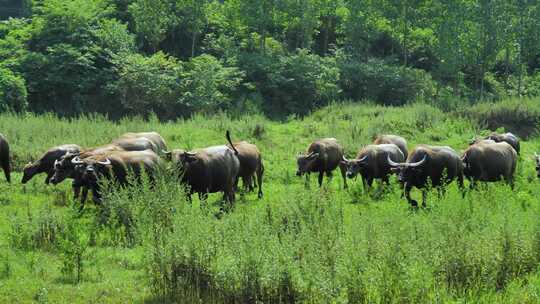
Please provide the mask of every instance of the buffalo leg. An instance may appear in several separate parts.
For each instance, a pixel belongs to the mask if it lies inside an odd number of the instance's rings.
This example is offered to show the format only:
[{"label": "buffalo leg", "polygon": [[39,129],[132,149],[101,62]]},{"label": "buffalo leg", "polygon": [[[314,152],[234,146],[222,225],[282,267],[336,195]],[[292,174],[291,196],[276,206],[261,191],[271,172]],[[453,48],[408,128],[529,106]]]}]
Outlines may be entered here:
[{"label": "buffalo leg", "polygon": [[7,159],[2,162],[2,168],[4,172],[5,177],[8,183],[12,182],[10,176],[11,170],[9,159]]},{"label": "buffalo leg", "polygon": [[362,180],[362,184],[364,193],[368,192],[367,191],[367,186],[366,179],[363,175],[361,178]]},{"label": "buffalo leg", "polygon": [[47,176],[45,180],[45,184],[48,184],[46,185],[50,184],[50,180],[52,177],[54,173],[54,170],[53,172],[49,172],[48,171]]},{"label": "buffalo leg", "polygon": [[347,165],[345,164],[340,163],[339,167],[342,177],[344,184],[344,189],[346,189],[348,188],[346,174],[347,169]]},{"label": "buffalo leg", "polygon": [[88,196],[88,188],[84,187],[82,188],[82,192],[81,201],[80,199],[81,204],[84,204],[85,203]]},{"label": "buffalo leg", "polygon": [[324,171],[320,171],[319,173],[318,180],[319,187],[322,187],[322,184],[324,175]]},{"label": "buffalo leg", "polygon": [[73,197],[75,200],[78,199],[80,194],[81,188],[77,186],[72,186],[73,192]]},{"label": "buffalo leg", "polygon": [[263,178],[264,168],[262,164],[261,164],[258,169],[256,173],[258,174],[256,174],[258,189],[258,198],[262,198],[263,197],[263,193],[262,188]]},{"label": "buffalo leg", "polygon": [[408,184],[410,183],[405,183],[404,188],[404,194],[407,200],[407,201],[411,206],[412,207],[418,207],[418,203],[414,200],[412,200],[410,193],[412,189],[412,185]]},{"label": "buffalo leg", "polygon": [[309,188],[310,184],[310,173],[306,173],[305,184],[305,188]]},{"label": "buffalo leg", "polygon": [[373,184],[373,178],[367,178],[366,182],[368,191],[369,192],[371,193],[372,188]]}]

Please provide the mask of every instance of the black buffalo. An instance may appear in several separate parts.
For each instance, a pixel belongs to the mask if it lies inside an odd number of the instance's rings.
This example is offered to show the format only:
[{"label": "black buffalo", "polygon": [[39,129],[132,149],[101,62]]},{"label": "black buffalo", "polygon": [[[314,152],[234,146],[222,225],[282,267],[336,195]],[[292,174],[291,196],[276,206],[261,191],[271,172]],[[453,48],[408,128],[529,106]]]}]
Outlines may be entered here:
[{"label": "black buffalo", "polygon": [[181,150],[174,150],[169,157],[177,164],[178,171],[180,169],[181,182],[189,187],[188,198],[191,202],[192,193],[198,193],[201,199],[205,199],[209,193],[224,192],[224,199],[231,204],[235,201],[235,183],[240,171],[240,162],[238,158],[238,152],[230,140],[229,132],[227,131],[227,138],[229,145],[214,146],[188,152]]},{"label": "black buffalo", "polygon": [[9,184],[11,181],[10,175],[11,175],[10,154],[10,147],[8,142],[5,136],[1,134],[0,135],[0,165],[3,169],[6,180],[7,180]]},{"label": "black buffalo", "polygon": [[31,180],[35,175],[43,173],[47,174],[45,181],[46,184],[49,184],[50,180],[54,174],[54,168],[55,162],[68,153],[72,153],[75,154],[81,152],[81,147],[77,145],[73,144],[66,144],[51,148],[46,152],[37,160],[33,162],[29,163],[23,168],[23,172],[22,183],[24,184]]},{"label": "black buffalo", "polygon": [[390,159],[395,162],[400,163],[405,161],[405,157],[399,147],[394,144],[380,144],[376,145],[369,145],[360,150],[355,159],[342,161],[347,165],[347,178],[354,178],[357,174],[361,175],[364,188],[371,187],[374,179],[381,179],[383,182],[388,183],[392,168],[388,161]]},{"label": "black buffalo", "polygon": [[[144,171],[152,180],[159,164],[159,158],[157,154],[151,150],[144,151],[115,151],[87,157],[83,159],[76,157],[71,161],[75,166],[74,184],[80,187],[84,187],[92,191],[94,202],[101,203],[100,183],[102,179],[113,181],[123,186],[127,185],[129,181],[129,175],[131,174],[139,181]],[[81,210],[84,206],[86,196],[81,197]]]},{"label": "black buffalo", "polygon": [[344,183],[344,188],[347,188],[346,174],[347,166],[341,161],[345,159],[344,156],[343,148],[335,138],[325,138],[313,142],[308,148],[306,154],[300,154],[297,158],[297,177],[306,174],[306,181],[309,181],[309,174],[313,172],[319,173],[318,180],[319,186],[323,186],[322,185],[324,175],[325,173],[329,179],[332,175],[332,171],[339,167]]},{"label": "black buffalo", "polygon": [[471,188],[477,181],[494,182],[503,179],[508,183],[513,186],[514,175],[517,163],[517,153],[512,146],[505,142],[497,142],[482,141],[469,147],[464,153],[462,157],[462,161],[464,166],[464,174],[471,182]]},{"label": "black buffalo", "polygon": [[426,187],[429,181],[433,187],[438,187],[441,192],[442,187],[457,178],[460,188],[463,188],[463,165],[460,157],[453,149],[447,146],[436,146],[420,145],[413,150],[405,163],[399,163],[395,162],[389,158],[388,161],[392,168],[398,175],[399,181],[404,183],[405,187],[405,195],[408,201],[411,205],[416,207],[418,203],[411,199],[410,192],[414,186],[422,190],[422,205],[426,206]]}]

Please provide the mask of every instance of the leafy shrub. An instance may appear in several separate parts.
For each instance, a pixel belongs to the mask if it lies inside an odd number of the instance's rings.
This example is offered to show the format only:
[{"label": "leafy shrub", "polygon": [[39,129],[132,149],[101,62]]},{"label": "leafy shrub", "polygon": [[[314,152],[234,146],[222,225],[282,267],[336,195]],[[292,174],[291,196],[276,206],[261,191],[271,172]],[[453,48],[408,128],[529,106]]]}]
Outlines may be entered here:
[{"label": "leafy shrub", "polygon": [[220,109],[228,109],[232,108],[232,101],[242,81],[244,74],[235,67],[226,67],[217,59],[210,55],[202,55],[192,59],[184,65],[185,68],[182,74],[182,78],[179,102],[192,112],[212,113]]},{"label": "leafy shrub", "polygon": [[11,230],[9,234],[10,243],[12,247],[25,250],[42,249],[54,249],[58,244],[59,240],[64,232],[65,228],[63,221],[57,214],[53,212],[51,206],[46,206],[36,214],[33,214],[29,209],[25,217],[14,216],[11,220]]},{"label": "leafy shrub", "polygon": [[27,92],[25,84],[25,80],[21,77],[16,75],[8,69],[2,68],[0,66],[0,111],[13,110],[18,112],[26,110],[27,104]]},{"label": "leafy shrub", "polygon": [[339,84],[343,92],[344,97],[354,100],[369,99],[381,104],[388,105],[402,105],[413,101],[417,99],[430,99],[434,94],[435,83],[427,73],[421,70],[410,68],[390,65],[379,59],[371,59],[366,62],[361,62],[348,56],[340,55],[337,60],[341,75]]},{"label": "leafy shrub", "polygon": [[174,110],[171,114],[171,109],[175,109],[180,91],[180,83],[182,67],[181,63],[175,59],[160,52],[148,57],[138,54],[133,54],[117,57],[116,62],[119,79],[109,88],[120,96],[120,100],[124,107],[133,113],[147,116],[152,112],[162,115],[166,117],[174,116]]},{"label": "leafy shrub", "polygon": [[530,99],[509,99],[495,103],[482,103],[469,107],[464,107],[456,111],[461,115],[473,119],[479,127],[494,130],[502,127],[506,130],[514,133],[521,137],[526,138],[537,133],[540,122],[540,105],[537,101]]},{"label": "leafy shrub", "polygon": [[293,114],[305,115],[316,108],[326,105],[339,96],[340,91],[337,83],[339,79],[339,72],[334,59],[311,54],[306,50],[301,50],[291,56],[267,55],[246,55],[240,59],[240,64],[247,72],[248,80],[253,83],[258,91],[260,91],[265,100],[263,107],[268,114],[278,116]]}]

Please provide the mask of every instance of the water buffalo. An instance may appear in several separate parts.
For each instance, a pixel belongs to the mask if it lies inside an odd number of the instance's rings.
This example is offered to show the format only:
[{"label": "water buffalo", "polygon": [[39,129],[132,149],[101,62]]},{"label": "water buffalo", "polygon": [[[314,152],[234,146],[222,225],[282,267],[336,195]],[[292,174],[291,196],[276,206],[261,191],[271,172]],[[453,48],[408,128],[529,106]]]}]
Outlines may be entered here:
[{"label": "water buffalo", "polygon": [[388,162],[388,158],[395,162],[400,163],[405,161],[405,157],[399,147],[394,144],[380,144],[376,145],[369,145],[360,150],[354,160],[346,160],[342,161],[347,165],[347,178],[353,178],[358,174],[362,175],[363,188],[367,190],[366,186],[371,187],[374,179],[379,179],[388,184],[390,174],[392,168]]},{"label": "water buffalo", "polygon": [[258,188],[258,197],[262,198],[263,194],[262,189],[262,179],[264,171],[264,166],[262,162],[262,157],[260,152],[257,146],[253,144],[243,141],[234,143],[234,147],[237,152],[238,150],[238,158],[240,162],[240,169],[236,183],[236,188],[240,177],[242,178],[245,189],[246,188],[250,191],[254,191],[254,187],[252,183],[253,177],[255,177]]},{"label": "water buffalo", "polygon": [[[107,146],[114,147],[118,147],[125,151],[138,151],[151,150],[156,153],[160,153],[163,149],[158,148],[158,146],[152,141],[147,138],[143,137],[123,137],[116,139]],[[107,147],[104,148],[107,149]]]},{"label": "water buffalo", "polygon": [[484,139],[489,139],[494,141],[497,142],[505,142],[512,146],[519,156],[520,152],[520,141],[518,137],[511,133],[499,134],[495,132],[493,132]]},{"label": "water buffalo", "polygon": [[494,143],[494,142],[482,141],[482,142],[472,145],[464,152],[462,159],[465,177],[471,181],[471,188],[477,181],[492,182],[503,179],[513,187],[513,178],[517,162],[517,153],[511,145],[505,142]]},{"label": "water buffalo", "polygon": [[326,172],[327,178],[331,178],[333,169],[334,170],[339,166],[344,183],[344,188],[347,188],[346,174],[347,168],[346,164],[342,163],[344,159],[344,153],[342,147],[335,138],[324,138],[314,142],[309,146],[306,154],[302,154],[297,157],[297,163],[298,169],[296,174],[299,176],[306,174],[306,181],[309,181],[309,176],[311,172],[319,172],[318,180],[319,186],[322,186],[323,177]]},{"label": "water buffalo", "polygon": [[23,169],[23,173],[22,182],[24,184],[31,180],[35,175],[46,172],[47,176],[44,183],[49,184],[50,180],[54,173],[54,163],[58,160],[63,156],[68,153],[80,153],[81,147],[77,145],[73,144],[66,144],[51,148],[46,152],[36,161],[28,163]]},{"label": "water buffalo", "polygon": [[81,151],[78,153],[67,153],[54,162],[54,172],[50,180],[53,185],[60,183],[67,178],[75,178],[75,165],[73,162],[74,158],[84,159],[91,156],[104,154],[116,151],[125,151],[120,147],[113,145],[109,144],[104,146],[93,148]]},{"label": "water buffalo", "polygon": [[[129,181],[128,175],[132,173],[136,179],[140,179],[142,175],[143,170],[152,178],[159,164],[159,158],[157,154],[151,150],[146,150],[142,151],[114,151],[97,155],[90,156],[83,159],[77,157],[73,158],[71,162],[75,165],[75,171],[76,171],[74,183],[78,186],[85,187],[91,190],[93,194],[94,202],[101,203],[100,182],[103,178],[114,181],[123,186],[127,185]],[[81,198],[81,211],[84,206],[85,196]]]},{"label": "water buffalo", "polygon": [[447,146],[437,146],[419,145],[409,155],[405,163],[399,163],[395,162],[388,156],[388,162],[391,166],[393,171],[398,173],[399,181],[405,183],[405,195],[409,203],[415,207],[419,204],[416,201],[411,199],[410,194],[412,187],[416,187],[422,190],[422,206],[426,206],[426,195],[427,197],[426,187],[430,180],[432,187],[438,187],[441,192],[442,187],[457,178],[460,188],[463,188],[463,165],[460,157],[453,149]]},{"label": "water buffalo", "polygon": [[68,153],[55,162],[54,167],[54,174],[49,181],[55,185],[69,177],[73,177],[74,164],[72,162],[73,158],[77,157],[80,159],[84,159],[88,157],[98,155],[110,153],[116,151],[118,152],[123,151],[140,151],[151,150],[157,153],[158,151],[157,147],[148,139],[144,138],[125,138],[121,138],[116,140],[112,143],[96,147],[83,150],[78,153]]},{"label": "water buffalo", "polygon": [[400,149],[406,159],[408,156],[407,141],[402,137],[395,135],[380,135],[375,138],[373,144],[377,145],[384,144],[393,144],[397,146]]},{"label": "water buffalo", "polygon": [[190,152],[182,151],[178,151],[171,156],[178,166],[181,171],[181,182],[189,187],[188,199],[191,201],[191,194],[198,193],[201,199],[206,198],[208,193],[223,192],[225,200],[232,205],[235,199],[235,186],[236,180],[240,171],[240,162],[238,158],[239,153],[230,140],[229,132],[227,131],[227,138],[229,145],[214,146],[195,150]]},{"label": "water buffalo", "polygon": [[156,132],[139,132],[137,133],[129,132],[123,134],[117,139],[112,142],[113,143],[124,140],[124,139],[143,138],[148,139],[155,147],[157,151],[157,152],[161,153],[161,151],[163,151],[167,150],[167,147],[166,142],[160,134]]},{"label": "water buffalo", "polygon": [[4,172],[5,177],[9,184],[11,182],[10,173],[11,175],[10,156],[10,149],[9,144],[5,136],[1,134],[0,135],[0,165],[2,168]]}]

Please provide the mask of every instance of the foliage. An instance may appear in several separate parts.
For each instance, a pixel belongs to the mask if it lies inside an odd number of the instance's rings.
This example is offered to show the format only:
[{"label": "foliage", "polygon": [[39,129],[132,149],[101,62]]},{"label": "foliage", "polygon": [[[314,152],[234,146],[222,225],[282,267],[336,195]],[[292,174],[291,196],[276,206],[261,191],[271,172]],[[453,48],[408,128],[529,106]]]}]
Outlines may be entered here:
[{"label": "foliage", "polygon": [[182,66],[177,60],[162,53],[157,53],[149,57],[136,54],[125,55],[117,58],[119,70],[118,73],[118,81],[110,85],[112,90],[118,94],[124,107],[133,113],[146,116],[152,112],[164,115],[176,106],[178,96],[180,92],[180,81]]},{"label": "foliage", "polygon": [[350,58],[340,58],[338,63],[341,71],[340,86],[345,93],[345,97],[354,100],[368,99],[384,105],[402,105],[417,100],[428,100],[433,97],[435,89],[435,84],[431,79],[430,75],[421,70],[410,68],[391,65],[387,64],[383,61],[377,59],[373,59],[367,62],[360,62]]},{"label": "foliage", "polygon": [[474,106],[465,108],[459,111],[461,114],[475,120],[478,124],[492,130],[494,130],[502,127],[506,130],[514,133],[521,137],[526,138],[538,134],[540,123],[540,108],[538,102],[533,99],[510,99],[495,104],[491,103],[481,103]]},{"label": "foliage", "polygon": [[249,68],[251,72],[247,76],[252,82],[265,99],[264,110],[271,115],[288,114],[306,114],[310,111],[329,103],[340,95],[340,89],[338,85],[339,73],[333,58],[327,58],[312,54],[305,50],[301,50],[296,54],[288,56],[273,55],[247,55],[241,58],[241,66]]},{"label": "foliage", "polygon": [[25,110],[27,106],[27,92],[24,79],[7,69],[0,67],[0,110],[4,111],[8,110],[12,110],[18,112]]},{"label": "foliage", "polygon": [[182,79],[181,84],[179,102],[189,109],[189,112],[199,111],[203,113],[214,113],[218,110],[232,108],[232,103],[242,81],[243,73],[235,67],[226,67],[216,58],[210,55],[202,55],[193,58],[185,64],[185,70],[182,74]]},{"label": "foliage", "polygon": [[[117,118],[136,112],[156,112],[160,118],[166,119],[189,116],[197,112],[224,110],[237,114],[244,108],[249,112],[263,111],[270,116],[282,118],[290,114],[304,114],[331,101],[369,98],[381,104],[401,105],[416,99],[429,99],[480,101],[497,100],[510,96],[536,96],[540,51],[538,22],[540,10],[539,1],[488,1],[484,0],[434,1],[412,0],[401,1],[255,0],[200,1],[186,0],[42,0],[20,4],[12,14],[13,18],[0,22],[0,64],[23,79],[27,90],[28,109],[37,112],[50,111],[69,116],[96,111]],[[133,63],[161,53],[183,66],[182,73],[189,83],[183,83],[173,102],[165,101],[168,106],[156,105],[150,108],[135,110],[124,94],[113,88],[125,86],[125,75],[117,75]],[[216,78],[210,73],[189,73],[198,68],[216,69]],[[142,99],[164,95],[153,92]],[[170,71],[165,71],[158,78],[167,78]],[[306,68],[307,76],[299,72]],[[8,9],[14,4],[7,2]]]}]

